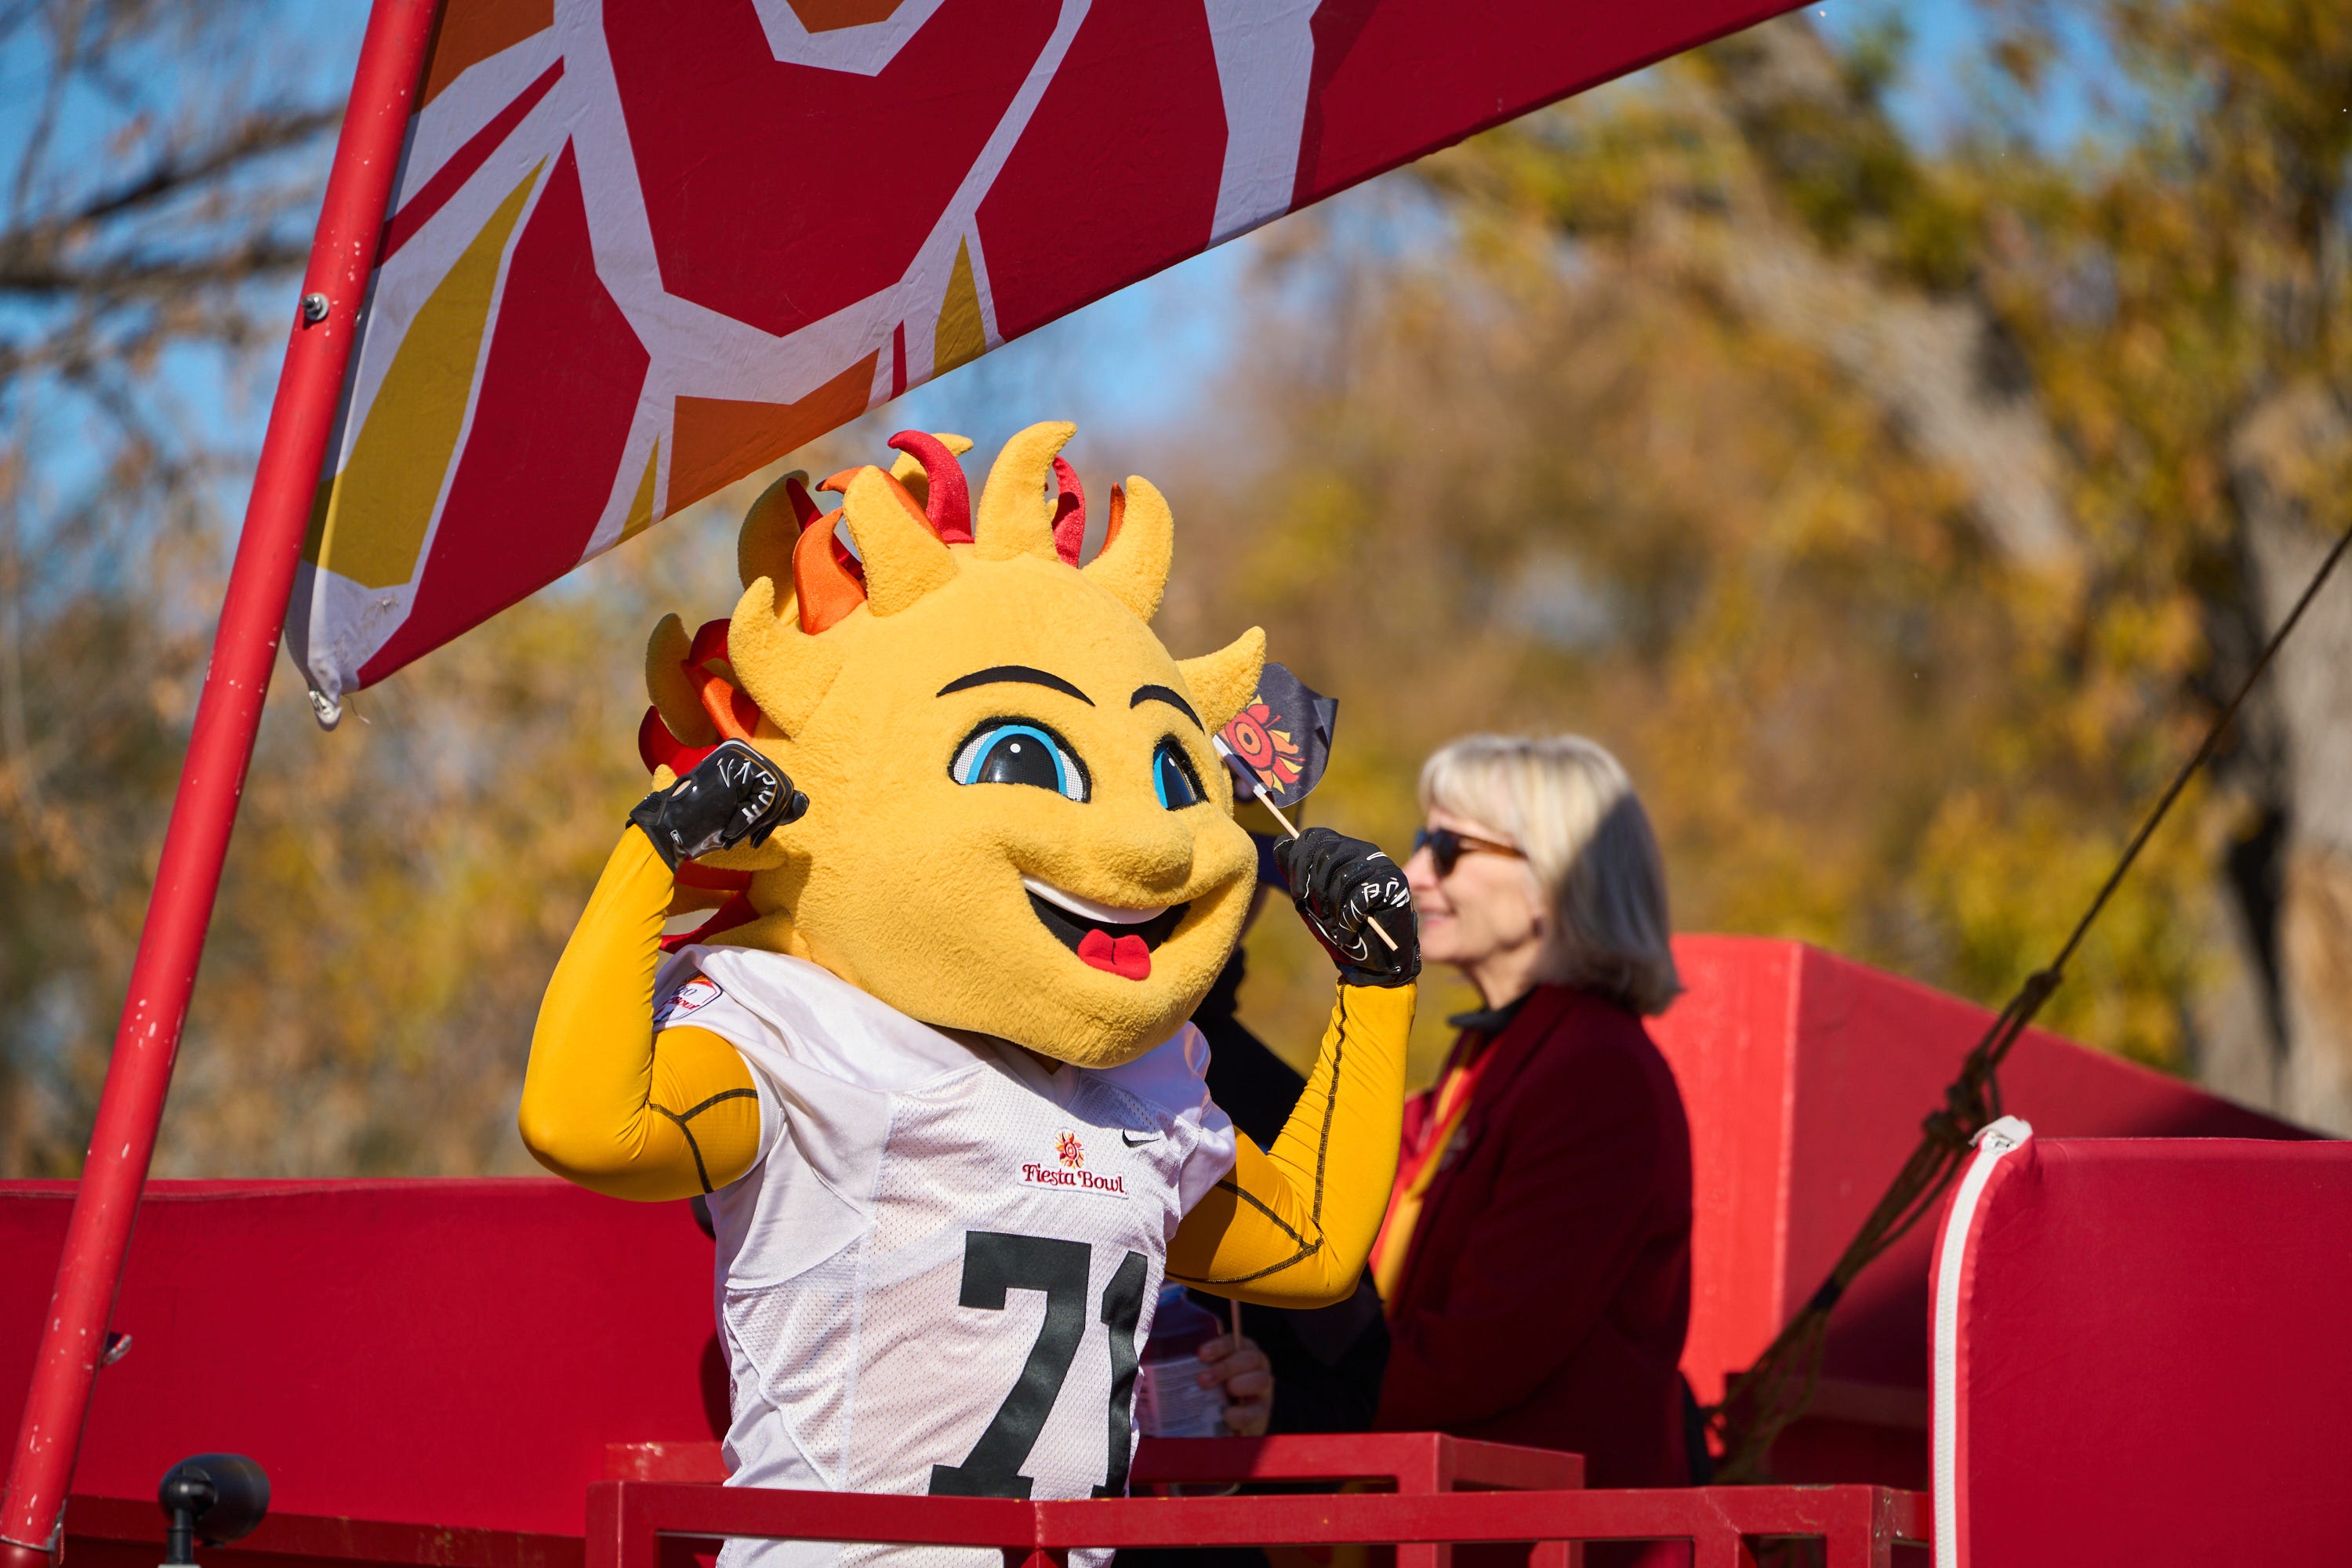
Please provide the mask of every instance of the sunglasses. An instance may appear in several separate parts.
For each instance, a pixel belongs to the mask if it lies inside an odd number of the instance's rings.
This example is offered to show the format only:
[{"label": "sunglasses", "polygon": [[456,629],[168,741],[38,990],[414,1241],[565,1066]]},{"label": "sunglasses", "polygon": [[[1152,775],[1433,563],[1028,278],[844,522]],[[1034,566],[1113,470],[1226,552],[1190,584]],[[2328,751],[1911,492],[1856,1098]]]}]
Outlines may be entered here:
[{"label": "sunglasses", "polygon": [[1441,878],[1451,875],[1464,854],[1480,852],[1496,854],[1525,859],[1524,851],[1511,845],[1459,833],[1453,829],[1442,827],[1417,831],[1412,841],[1415,853],[1424,847],[1430,848],[1434,865]]}]

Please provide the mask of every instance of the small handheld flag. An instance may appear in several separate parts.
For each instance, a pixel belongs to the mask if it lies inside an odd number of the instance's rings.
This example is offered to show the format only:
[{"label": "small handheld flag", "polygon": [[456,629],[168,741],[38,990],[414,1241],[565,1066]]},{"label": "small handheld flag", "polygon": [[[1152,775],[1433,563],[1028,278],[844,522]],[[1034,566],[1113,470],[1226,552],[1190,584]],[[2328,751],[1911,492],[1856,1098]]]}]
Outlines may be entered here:
[{"label": "small handheld flag", "polygon": [[1328,761],[1338,707],[1336,700],[1312,691],[1279,663],[1266,662],[1254,699],[1220,731],[1221,752],[1243,788],[1264,798],[1269,807],[1295,807],[1320,781]]},{"label": "small handheld flag", "polygon": [[[1299,834],[1281,808],[1297,805],[1319,783],[1328,764],[1337,717],[1337,700],[1314,692],[1277,661],[1264,664],[1256,694],[1213,739],[1213,744],[1241,788],[1264,804],[1287,836],[1295,839]],[[1368,929],[1393,952],[1397,944],[1375,920],[1367,920]]]}]

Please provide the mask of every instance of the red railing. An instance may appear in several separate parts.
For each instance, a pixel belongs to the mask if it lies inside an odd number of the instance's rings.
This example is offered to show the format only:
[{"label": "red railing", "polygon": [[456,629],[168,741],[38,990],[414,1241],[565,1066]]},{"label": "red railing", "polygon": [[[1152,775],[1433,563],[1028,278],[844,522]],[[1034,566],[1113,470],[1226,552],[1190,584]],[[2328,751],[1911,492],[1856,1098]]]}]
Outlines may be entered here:
[{"label": "red railing", "polygon": [[[1396,1491],[1579,1489],[1583,1484],[1584,1462],[1580,1455],[1511,1445],[1465,1440],[1436,1433],[1289,1435],[1269,1438],[1187,1439],[1140,1438],[1129,1477],[1134,1489],[1250,1482],[1386,1482]],[[728,1476],[716,1442],[611,1443],[605,1449],[604,1479],[719,1483]]]},{"label": "red railing", "polygon": [[[614,1444],[606,1454],[607,1479],[588,1488],[586,1538],[277,1513],[237,1546],[204,1553],[258,1568],[337,1568],[360,1562],[398,1568],[661,1568],[688,1545],[730,1536],[993,1548],[1011,1568],[1062,1568],[1071,1548],[1301,1544],[1394,1544],[1399,1568],[1444,1568],[1452,1544],[1533,1543],[1528,1568],[1576,1568],[1583,1542],[1684,1540],[1694,1543],[1694,1568],[1751,1568],[1760,1539],[1809,1537],[1825,1542],[1827,1568],[1890,1568],[1896,1544],[1926,1544],[1930,1513],[1925,1494],[1863,1486],[1583,1490],[1580,1457],[1421,1433],[1139,1443],[1129,1479],[1138,1488],[1241,1482],[1372,1482],[1393,1491],[1034,1502],[725,1488],[715,1443]],[[67,1518],[68,1538],[81,1568],[149,1568],[163,1521],[151,1500],[76,1498]]]},{"label": "red railing", "polygon": [[1305,1435],[1255,1439],[1173,1440],[1146,1438],[1139,1441],[1129,1479],[1133,1489],[1249,1482],[1385,1481],[1398,1493],[1422,1494],[1465,1490],[1567,1490],[1582,1489],[1585,1466],[1581,1455],[1517,1446],[1463,1440],[1437,1433]]},{"label": "red railing", "polygon": [[1753,1568],[1755,1543],[1765,1538],[1814,1538],[1825,1542],[1827,1568],[1890,1568],[1897,1543],[1925,1544],[1928,1511],[1923,1494],[1858,1486],[1466,1493],[1252,1496],[1046,1502],[791,1491],[675,1483],[614,1481],[590,1488],[585,1568],[659,1568],[663,1538],[749,1537],[992,1548],[1003,1552],[1006,1568],[1066,1568],[1068,1551],[1081,1547],[1533,1543],[1528,1568],[1567,1568],[1573,1542],[1685,1539],[1693,1543],[1695,1568]]},{"label": "red railing", "polygon": [[[1297,1435],[1258,1439],[1140,1439],[1129,1478],[1138,1493],[1165,1489],[1253,1483],[1377,1483],[1401,1494],[1495,1490],[1572,1490],[1583,1488],[1584,1461],[1580,1455],[1517,1446],[1463,1440],[1434,1433]],[[614,1480],[714,1483],[726,1479],[717,1444],[654,1443],[608,1445],[605,1474]],[[1449,1547],[1406,1544],[1397,1550],[1395,1568],[1452,1568]],[[1572,1551],[1564,1568],[1580,1568]]]}]

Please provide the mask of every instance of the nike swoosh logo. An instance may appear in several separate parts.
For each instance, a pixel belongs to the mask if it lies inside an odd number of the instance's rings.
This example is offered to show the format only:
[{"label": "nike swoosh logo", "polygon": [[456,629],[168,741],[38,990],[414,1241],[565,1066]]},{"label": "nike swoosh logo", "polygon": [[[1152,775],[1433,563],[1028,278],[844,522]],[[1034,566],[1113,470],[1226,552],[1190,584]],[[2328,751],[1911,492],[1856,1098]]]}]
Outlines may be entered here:
[{"label": "nike swoosh logo", "polygon": [[1161,1134],[1156,1133],[1139,1136],[1122,1129],[1121,1135],[1124,1144],[1130,1148],[1142,1146],[1160,1140]]}]

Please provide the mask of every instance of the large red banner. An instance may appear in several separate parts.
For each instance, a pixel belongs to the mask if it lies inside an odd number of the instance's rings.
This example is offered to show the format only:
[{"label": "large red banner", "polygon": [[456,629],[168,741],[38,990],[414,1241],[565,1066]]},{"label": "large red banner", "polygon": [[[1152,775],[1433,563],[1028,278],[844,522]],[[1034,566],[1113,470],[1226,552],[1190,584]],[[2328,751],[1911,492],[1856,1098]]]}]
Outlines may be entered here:
[{"label": "large red banner", "polygon": [[1477,130],[1787,7],[1787,0],[446,0],[385,220],[289,619],[290,647],[328,709],[598,553],[873,406],[1111,290]]}]

